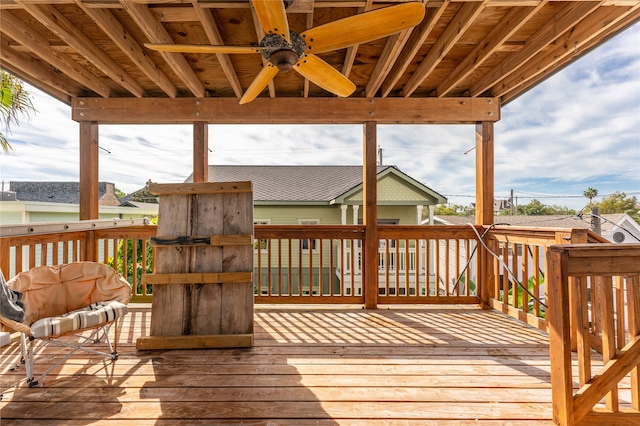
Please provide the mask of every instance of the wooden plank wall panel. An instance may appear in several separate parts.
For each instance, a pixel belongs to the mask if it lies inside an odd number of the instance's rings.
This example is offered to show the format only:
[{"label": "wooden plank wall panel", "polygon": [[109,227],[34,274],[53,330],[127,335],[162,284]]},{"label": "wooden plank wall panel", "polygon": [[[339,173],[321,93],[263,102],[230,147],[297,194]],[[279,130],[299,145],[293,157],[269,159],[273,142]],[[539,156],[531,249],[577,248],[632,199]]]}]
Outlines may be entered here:
[{"label": "wooden plank wall panel", "polygon": [[[252,282],[223,286],[222,291],[222,298],[225,302],[222,306],[221,329],[222,334],[234,334],[243,333],[248,334],[253,332],[253,299],[254,295]],[[252,193],[239,193],[225,196],[223,206],[223,231],[224,235],[253,234],[253,204]],[[247,265],[253,265],[253,244],[246,246],[223,246],[223,259],[222,272],[241,272],[247,270]]]},{"label": "wooden plank wall panel", "polygon": [[[186,298],[183,285],[170,285],[153,285],[153,296],[152,313],[155,321],[151,324],[151,335],[155,336],[162,335],[180,335],[184,334],[185,307],[189,302]],[[176,237],[184,235],[190,235],[191,227],[190,217],[191,205],[191,199],[182,195],[161,195],[161,201],[159,205],[157,235],[167,237]],[[156,273],[179,273],[186,271],[189,248],[179,247],[156,247]],[[172,312],[172,315],[165,315],[164,312]]]},{"label": "wooden plank wall panel", "polygon": [[[149,276],[147,282],[154,283],[153,319],[150,336],[138,339],[138,349],[161,349],[202,348],[251,346],[253,338],[253,238],[253,196],[251,182],[223,183],[200,182],[187,185],[164,184],[152,186],[151,192],[161,194],[157,235],[160,240],[169,240],[173,237],[182,237],[180,242],[169,245],[156,245],[157,253],[156,274]],[[188,240],[195,237],[211,239],[215,242],[219,236],[249,236],[243,244],[238,244],[235,240],[229,245],[194,244]],[[225,282],[224,278],[234,272],[247,274],[246,281],[234,279]],[[197,282],[215,276],[223,282]]]},{"label": "wooden plank wall panel", "polygon": [[[192,286],[192,305],[190,315],[192,319],[192,329],[190,334],[198,335],[221,334],[221,319],[222,311],[221,302],[223,285],[219,282]],[[222,205],[225,195],[221,194],[191,195],[195,204],[193,211],[193,224],[192,235],[223,235],[223,210]],[[190,272],[223,272],[223,247],[190,246],[192,253]]]}]

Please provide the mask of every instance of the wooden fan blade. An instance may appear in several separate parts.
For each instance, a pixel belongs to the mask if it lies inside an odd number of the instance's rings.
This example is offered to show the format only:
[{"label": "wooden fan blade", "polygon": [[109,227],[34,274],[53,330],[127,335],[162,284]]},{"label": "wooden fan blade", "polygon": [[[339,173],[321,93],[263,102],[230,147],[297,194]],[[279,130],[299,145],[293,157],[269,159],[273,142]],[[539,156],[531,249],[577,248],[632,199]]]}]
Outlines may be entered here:
[{"label": "wooden fan blade", "polygon": [[354,83],[325,61],[313,54],[309,54],[300,59],[293,68],[299,73],[320,87],[341,97],[348,97],[354,92],[356,87]]},{"label": "wooden fan blade", "polygon": [[263,67],[263,68],[250,85],[245,92],[241,99],[239,103],[244,104],[248,103],[255,99],[264,89],[275,76],[279,72],[278,68],[270,63],[269,63]]},{"label": "wooden fan blade", "polygon": [[289,27],[283,0],[252,0],[252,4],[264,30],[268,34],[275,34],[280,35],[290,42],[290,38]]},{"label": "wooden fan blade", "polygon": [[307,45],[307,52],[316,54],[367,42],[384,37],[414,26],[421,22],[425,13],[425,6],[418,2],[411,2],[383,8],[345,18],[312,28],[300,34],[303,38]]},{"label": "wooden fan blade", "polygon": [[197,45],[175,44],[160,44],[144,43],[145,47],[153,50],[165,52],[188,53],[209,53],[236,54],[259,53],[262,49],[261,47],[253,46],[231,46],[209,45]]}]

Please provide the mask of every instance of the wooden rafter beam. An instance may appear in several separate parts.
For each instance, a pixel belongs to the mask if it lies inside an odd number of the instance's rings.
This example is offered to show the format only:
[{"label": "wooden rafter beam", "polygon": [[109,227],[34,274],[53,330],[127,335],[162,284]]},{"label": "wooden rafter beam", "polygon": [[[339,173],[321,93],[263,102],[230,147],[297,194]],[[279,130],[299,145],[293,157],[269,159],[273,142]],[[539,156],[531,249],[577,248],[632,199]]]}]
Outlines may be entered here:
[{"label": "wooden rafter beam", "polygon": [[427,8],[426,15],[422,22],[413,29],[411,36],[407,42],[404,49],[399,56],[393,68],[382,85],[381,95],[384,97],[388,96],[402,76],[419,50],[422,46],[429,35],[434,28],[450,2],[449,0],[445,0],[438,8]]},{"label": "wooden rafter beam", "polygon": [[[562,69],[574,59],[574,55],[569,55],[556,62],[554,66],[538,74],[532,79],[528,80],[528,85],[523,84],[514,86],[509,92],[504,93],[501,99],[503,105],[515,99],[523,93],[551,76]],[[576,54],[583,54],[598,46],[601,42],[612,34],[616,34],[639,21],[638,10],[634,8],[633,13],[628,14],[614,25],[607,26],[607,31],[598,38],[594,38],[588,43],[581,45]]]},{"label": "wooden rafter beam", "polygon": [[212,124],[360,124],[366,121],[375,121],[382,124],[422,124],[433,123],[472,124],[483,121],[498,121],[500,117],[500,101],[496,98],[391,98],[375,99],[353,98],[259,98],[247,105],[240,105],[236,98],[223,98],[131,99],[77,98],[72,101],[72,119],[76,121],[94,121],[104,124],[162,124],[204,122]]},{"label": "wooden rafter beam", "polygon": [[23,22],[18,19],[9,11],[3,11],[0,15],[0,22],[3,32],[16,41],[26,47],[37,56],[79,83],[83,85],[100,96],[109,97],[111,94],[111,88],[102,82],[98,80],[85,69],[84,69],[71,60],[65,55],[49,47],[49,42],[43,37],[36,32],[28,28]]},{"label": "wooden rafter beam", "polygon": [[[352,69],[356,56],[359,45],[355,44],[347,48],[344,61],[343,60],[342,74],[348,77]],[[367,1],[364,7],[358,8],[357,13],[359,14],[370,10],[372,6],[373,0],[367,0]]]},{"label": "wooden rafter beam", "polygon": [[168,78],[146,54],[142,48],[119,22],[115,18],[108,10],[87,7],[84,2],[80,0],[76,0],[78,5],[96,24],[123,52],[135,64],[143,71],[145,75],[166,93],[170,97],[176,97],[178,93],[178,89],[171,82]]},{"label": "wooden rafter beam", "polygon": [[436,91],[438,96],[445,96],[465,78],[475,71],[478,67],[504,44],[515,33],[537,13],[543,7],[547,4],[547,0],[533,7],[516,8],[507,13],[503,19],[491,30],[483,40],[479,42],[476,46],[454,70],[441,82]]},{"label": "wooden rafter beam", "polygon": [[463,5],[434,45],[403,88],[403,95],[408,98],[432,72],[444,58],[471,25],[486,6],[486,2],[470,2]]},{"label": "wooden rafter beam", "polygon": [[[123,8],[134,20],[147,37],[151,43],[174,43],[171,37],[164,28],[161,23],[157,21],[151,13],[146,5],[135,3],[128,1],[122,0],[121,4]],[[206,91],[204,86],[181,53],[162,52],[161,54],[165,59],[169,65],[187,86],[194,96],[202,98],[205,97]]]},{"label": "wooden rafter beam", "polygon": [[63,74],[42,63],[39,59],[16,51],[8,45],[7,41],[0,37],[0,50],[2,50],[2,67],[8,71],[33,85],[37,85],[51,95],[59,99],[69,99],[82,95],[82,89],[69,79]]},{"label": "wooden rafter beam", "polygon": [[296,0],[286,9],[288,13],[296,13],[313,14],[315,0]]},{"label": "wooden rafter beam", "polygon": [[[566,59],[570,59],[580,52],[594,40],[599,39],[611,28],[617,26],[619,22],[623,21],[629,16],[640,10],[640,4],[627,9],[619,8],[601,8],[595,11],[586,18],[571,28],[566,37],[551,50],[540,52],[515,72],[495,86],[489,90],[500,97],[516,87],[526,83],[530,80],[561,63]],[[596,32],[592,31],[593,28],[599,28]]]},{"label": "wooden rafter beam", "polygon": [[[200,2],[204,8],[249,8],[249,0],[204,0]],[[342,7],[363,7],[370,0],[315,0],[315,7],[319,8]],[[489,6],[502,7],[523,6],[535,6],[546,0],[485,0]],[[108,8],[120,8],[119,0],[82,0],[88,5],[93,7]],[[172,5],[177,4],[178,0],[126,0],[134,3],[147,4],[152,3],[162,5]],[[633,6],[637,0],[604,0],[603,6]],[[0,4],[0,9],[12,9],[19,8],[17,0],[3,0]],[[21,0],[25,3],[32,4],[51,4],[52,0]],[[432,7],[437,7],[448,0],[428,0],[427,6]],[[72,4],[76,0],[55,0],[55,4]],[[465,1],[470,2],[483,0],[453,0],[459,2]],[[311,0],[295,0],[305,3]],[[388,0],[392,2],[395,0]]]},{"label": "wooden rafter beam", "polygon": [[[201,23],[210,43],[213,45],[224,45],[222,37],[210,11],[202,8],[199,2],[194,0],[192,3],[198,19]],[[236,97],[241,98],[244,93],[233,65],[228,55],[218,53],[216,56],[226,77],[236,96]]]},{"label": "wooden rafter beam", "polygon": [[23,0],[17,0],[23,9],[54,33],[62,40],[83,56],[109,78],[137,97],[144,97],[145,91],[139,83],[125,71],[101,49],[92,42],[81,30],[76,27],[54,7],[49,5],[41,5],[43,6],[21,3]]},{"label": "wooden rafter beam", "polygon": [[585,16],[600,6],[600,2],[569,2],[562,9],[549,23],[541,28],[538,32],[531,36],[526,45],[519,51],[509,56],[497,66],[486,74],[470,88],[470,95],[475,97],[481,95],[517,70],[521,64],[527,61],[574,26]]},{"label": "wooden rafter beam", "polygon": [[408,40],[413,30],[414,29],[407,29],[389,37],[383,51],[380,55],[365,90],[365,97],[374,97],[376,93],[381,86],[385,79],[391,71],[395,62]]}]

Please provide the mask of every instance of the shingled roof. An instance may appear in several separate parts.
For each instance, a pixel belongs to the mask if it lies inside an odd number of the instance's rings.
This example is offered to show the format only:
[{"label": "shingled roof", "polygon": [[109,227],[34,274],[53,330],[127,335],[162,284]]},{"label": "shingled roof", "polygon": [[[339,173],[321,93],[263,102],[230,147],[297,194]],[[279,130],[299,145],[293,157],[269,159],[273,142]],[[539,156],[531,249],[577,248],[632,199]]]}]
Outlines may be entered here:
[{"label": "shingled roof", "polygon": [[[39,181],[10,181],[9,186],[10,191],[15,191],[17,201],[28,201],[73,204],[79,204],[80,193],[79,182]],[[113,184],[108,182],[98,182],[99,200],[105,200],[99,204],[117,205],[121,204],[113,193]]]},{"label": "shingled roof", "polygon": [[[583,216],[573,215],[515,215],[495,216],[493,221],[497,224],[530,227],[559,228],[582,229],[591,229],[591,217],[589,213]],[[465,216],[437,215],[435,219],[439,222],[446,224],[456,225],[475,224],[475,217]],[[601,217],[605,219],[601,223],[601,227],[602,231],[607,231],[615,227],[617,223],[621,220],[624,214],[602,214]]]},{"label": "shingled roof", "polygon": [[[335,165],[210,165],[208,170],[210,182],[252,181],[255,202],[315,202],[328,203],[362,184],[363,180],[363,166]],[[377,166],[378,175],[388,170],[393,171],[418,185],[422,186],[431,192],[436,193],[402,172],[395,166]],[[192,174],[185,182],[193,182]]]}]

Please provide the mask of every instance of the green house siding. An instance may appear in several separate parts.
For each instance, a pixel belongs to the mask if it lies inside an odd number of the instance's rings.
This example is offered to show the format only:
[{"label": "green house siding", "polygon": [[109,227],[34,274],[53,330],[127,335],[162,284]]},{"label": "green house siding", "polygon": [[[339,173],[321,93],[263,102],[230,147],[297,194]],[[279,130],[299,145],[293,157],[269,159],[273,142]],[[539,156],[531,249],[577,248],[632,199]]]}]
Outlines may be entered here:
[{"label": "green house siding", "polygon": [[[434,199],[426,194],[417,190],[413,187],[408,185],[406,181],[397,176],[392,174],[388,174],[382,178],[377,182],[377,199],[379,205],[392,204],[400,204],[405,206],[410,205],[421,205],[434,204]],[[363,200],[363,191],[360,189],[345,198],[345,204],[361,204]]]},{"label": "green house siding", "polygon": [[254,207],[254,221],[268,220],[271,225],[282,224],[295,225],[299,224],[299,220],[318,220],[320,225],[341,224],[341,211],[339,206],[298,206],[294,205],[286,206],[268,206],[257,204]]}]

